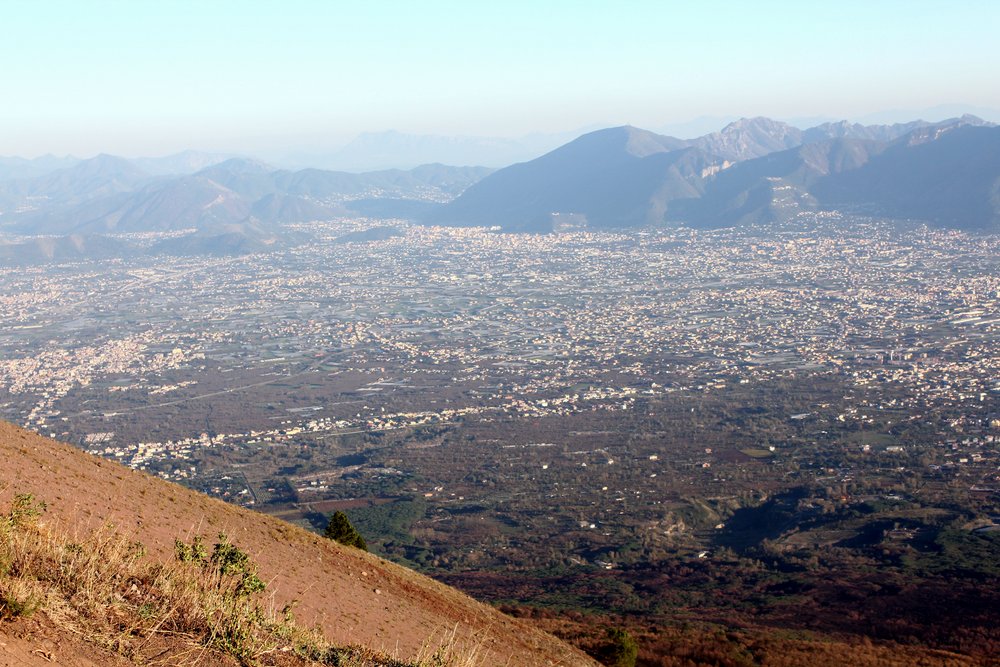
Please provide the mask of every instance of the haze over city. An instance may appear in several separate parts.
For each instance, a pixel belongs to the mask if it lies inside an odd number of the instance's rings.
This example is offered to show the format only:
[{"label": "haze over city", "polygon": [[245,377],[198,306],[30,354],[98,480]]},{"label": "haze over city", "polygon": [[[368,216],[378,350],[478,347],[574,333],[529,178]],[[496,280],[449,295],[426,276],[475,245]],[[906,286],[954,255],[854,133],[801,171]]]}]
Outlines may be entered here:
[{"label": "haze over city", "polygon": [[630,3],[612,8],[601,2],[499,3],[427,2],[326,3],[306,0],[278,3],[198,2],[138,3],[105,1],[87,3],[56,1],[8,4],[0,55],[8,66],[0,77],[5,99],[0,118],[7,131],[0,143],[0,155],[38,156],[47,153],[88,157],[104,152],[128,157],[162,155],[189,149],[259,155],[279,162],[287,156],[336,150],[361,133],[386,131],[451,136],[518,137],[534,133],[578,133],[586,129],[627,124],[691,137],[717,129],[735,117],[764,115],[789,121],[858,120],[881,122],[935,120],[969,111],[989,120],[1000,120],[1000,89],[991,83],[1000,67],[1000,52],[994,46],[1000,5],[969,1],[951,3],[946,10],[928,2],[840,3],[834,8],[797,2]]}]

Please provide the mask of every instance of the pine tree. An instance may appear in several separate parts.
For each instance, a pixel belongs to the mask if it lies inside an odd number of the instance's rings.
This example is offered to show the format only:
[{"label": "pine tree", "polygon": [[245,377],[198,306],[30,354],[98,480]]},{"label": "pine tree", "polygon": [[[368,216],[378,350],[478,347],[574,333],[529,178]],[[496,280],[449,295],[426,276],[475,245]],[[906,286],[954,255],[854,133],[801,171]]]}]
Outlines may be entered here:
[{"label": "pine tree", "polygon": [[638,653],[638,646],[636,640],[626,630],[618,628],[609,628],[607,634],[609,643],[605,646],[601,656],[605,664],[611,667],[635,667]]},{"label": "pine tree", "polygon": [[344,512],[340,511],[336,511],[331,517],[324,532],[325,537],[346,545],[355,547],[363,550],[367,550],[367,545],[364,539],[360,534],[353,526]]}]

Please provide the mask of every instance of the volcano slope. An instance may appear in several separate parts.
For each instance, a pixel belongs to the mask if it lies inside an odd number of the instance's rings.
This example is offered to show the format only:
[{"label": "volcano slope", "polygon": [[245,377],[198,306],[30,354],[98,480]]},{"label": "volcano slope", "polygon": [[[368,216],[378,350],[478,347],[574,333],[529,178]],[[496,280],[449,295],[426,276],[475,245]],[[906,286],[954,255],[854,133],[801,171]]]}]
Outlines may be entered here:
[{"label": "volcano slope", "polygon": [[[537,666],[550,665],[597,665],[591,658],[522,621],[507,616],[443,584],[357,549],[346,547],[275,518],[233,506],[0,421],[0,509],[27,495],[47,505],[37,521],[75,541],[81,536],[109,530],[143,546],[144,558],[160,563],[175,562],[176,540],[188,543],[201,535],[209,545],[221,533],[250,556],[267,588],[268,604],[279,610],[293,604],[296,626],[317,629],[331,644],[358,647],[408,661],[427,658],[444,646],[458,667],[505,665]],[[46,616],[44,609],[28,618],[0,618],[0,664],[128,664],[118,656],[104,654]],[[197,664],[237,664],[225,655],[206,656],[203,650]]]}]

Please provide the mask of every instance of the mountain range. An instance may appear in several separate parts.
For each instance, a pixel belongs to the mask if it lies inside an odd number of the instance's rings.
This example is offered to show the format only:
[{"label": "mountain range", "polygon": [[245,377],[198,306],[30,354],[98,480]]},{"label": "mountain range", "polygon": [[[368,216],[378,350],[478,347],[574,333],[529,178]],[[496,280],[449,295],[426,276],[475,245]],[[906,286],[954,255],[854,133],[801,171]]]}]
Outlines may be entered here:
[{"label": "mountain range", "polygon": [[0,181],[0,206],[8,228],[19,233],[46,234],[168,231],[253,220],[266,224],[327,218],[348,213],[345,204],[353,199],[393,197],[446,202],[491,171],[487,168],[426,165],[407,171],[391,170],[359,174],[308,169],[294,172],[277,169],[251,159],[233,158],[188,175],[155,176],[125,158],[103,155],[36,177]]},{"label": "mountain range", "polygon": [[936,123],[916,122],[868,127],[844,122],[822,124],[804,131],[768,118],[740,119],[717,132],[692,140],[679,140],[629,126],[591,132],[537,159],[498,170],[426,217],[435,224],[499,226],[506,231],[552,231],[559,217],[573,215],[591,228],[612,228],[648,224],[679,224],[707,228],[780,222],[804,211],[840,209],[889,218],[911,218],[941,226],[980,231],[1000,230],[1000,129],[975,117],[965,116]]},{"label": "mountain range", "polygon": [[[141,168],[140,163],[107,154],[34,176],[0,180],[0,230],[29,237],[50,236],[60,240],[25,240],[0,245],[0,263],[54,261],[84,257],[87,246],[101,252],[95,244],[81,241],[98,235],[188,231],[190,236],[155,244],[153,251],[190,254],[224,254],[252,252],[295,240],[280,224],[348,216],[364,216],[374,206],[390,216],[397,207],[404,213],[451,199],[492,170],[482,167],[454,167],[427,164],[410,170],[389,170],[359,174],[311,169],[296,171],[281,170],[248,158],[231,158],[188,174],[158,175]],[[198,154],[172,158],[174,164],[189,165],[202,159]],[[114,246],[123,253],[128,245],[120,242]]]},{"label": "mountain range", "polygon": [[127,243],[94,243],[94,236],[152,232],[187,233],[154,245],[151,251],[175,254],[227,254],[256,252],[302,241],[283,224],[342,217],[403,218],[430,224],[497,227],[508,232],[548,232],[569,226],[596,229],[654,225],[681,225],[704,228],[782,223],[808,211],[835,210],[886,218],[919,220],[937,226],[987,232],[1000,230],[1000,128],[971,115],[933,123],[918,121],[886,125],[828,122],[804,130],[767,118],[738,119],[717,132],[682,140],[629,126],[589,132],[537,158],[498,169],[427,164],[407,170],[392,169],[358,174],[317,169],[283,170],[256,160],[190,152],[158,159],[130,160],[106,154],[80,161],[52,157],[0,159],[0,232],[27,237],[0,245],[0,263],[32,263],[128,253]]}]

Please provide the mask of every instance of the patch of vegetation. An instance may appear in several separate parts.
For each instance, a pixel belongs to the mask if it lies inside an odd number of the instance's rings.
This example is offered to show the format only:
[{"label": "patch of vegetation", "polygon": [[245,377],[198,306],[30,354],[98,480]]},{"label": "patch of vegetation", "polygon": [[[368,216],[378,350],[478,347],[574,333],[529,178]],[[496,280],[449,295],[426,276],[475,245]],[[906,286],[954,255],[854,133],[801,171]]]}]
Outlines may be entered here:
[{"label": "patch of vegetation", "polygon": [[426,516],[427,504],[423,499],[412,498],[399,500],[386,504],[352,509],[348,511],[348,515],[359,530],[370,536],[376,536],[382,543],[392,541],[408,544],[414,540],[409,532],[414,523]]},{"label": "patch of vegetation", "polygon": [[470,667],[474,664],[445,644],[412,662],[402,662],[360,647],[341,647],[330,644],[318,632],[298,627],[288,607],[277,614],[268,611],[260,597],[266,586],[250,556],[221,533],[210,552],[201,536],[175,541],[175,559],[164,564],[149,560],[142,544],[124,537],[108,524],[82,540],[72,541],[55,527],[38,521],[46,506],[29,495],[17,495],[0,517],[0,621],[42,612],[57,626],[141,665],[156,657],[158,663],[173,664],[196,647],[228,655],[246,667],[316,663],[346,667]]},{"label": "patch of vegetation", "polygon": [[632,635],[626,630],[619,628],[609,628],[607,632],[607,643],[600,652],[599,656],[605,665],[609,667],[635,667],[638,654],[638,644]]},{"label": "patch of vegetation", "polygon": [[775,455],[770,450],[754,448],[741,449],[740,452],[752,458],[759,459],[771,458]]},{"label": "patch of vegetation", "polygon": [[344,512],[340,511],[336,511],[331,517],[324,532],[324,536],[337,542],[345,545],[355,547],[363,550],[367,550],[367,545],[365,540],[353,526]]},{"label": "patch of vegetation", "polygon": [[[29,617],[41,606],[43,599],[42,590],[31,581],[22,580],[9,576],[16,565],[15,553],[10,548],[1,548],[0,553],[0,619],[19,617]],[[31,528],[45,509],[45,504],[35,500],[31,494],[18,494],[14,498],[6,515],[0,518],[0,539],[6,542],[15,531]]]},{"label": "patch of vegetation", "polygon": [[947,575],[975,580],[986,580],[1000,576],[1000,532],[974,532],[958,526],[949,526],[939,531],[933,541],[933,551],[928,554],[912,554],[904,563],[911,569],[927,574]]}]

